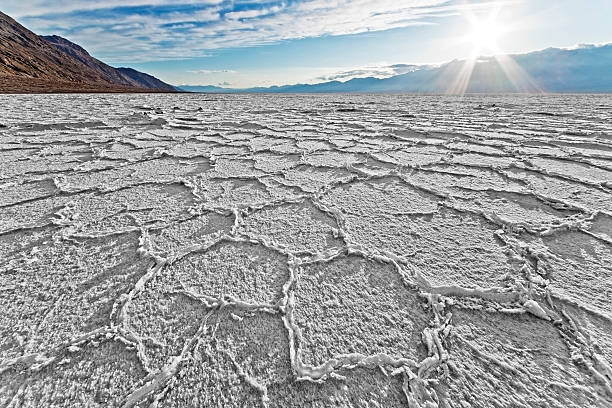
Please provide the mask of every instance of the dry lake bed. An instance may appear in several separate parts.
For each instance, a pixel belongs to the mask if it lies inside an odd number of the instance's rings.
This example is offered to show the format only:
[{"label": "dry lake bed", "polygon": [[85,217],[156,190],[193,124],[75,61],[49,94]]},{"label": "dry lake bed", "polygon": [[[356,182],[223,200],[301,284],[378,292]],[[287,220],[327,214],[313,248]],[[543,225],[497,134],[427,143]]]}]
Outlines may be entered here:
[{"label": "dry lake bed", "polygon": [[0,407],[8,407],[484,407],[612,407],[612,96],[580,96],[216,95],[168,95],[110,95],[0,96]]}]

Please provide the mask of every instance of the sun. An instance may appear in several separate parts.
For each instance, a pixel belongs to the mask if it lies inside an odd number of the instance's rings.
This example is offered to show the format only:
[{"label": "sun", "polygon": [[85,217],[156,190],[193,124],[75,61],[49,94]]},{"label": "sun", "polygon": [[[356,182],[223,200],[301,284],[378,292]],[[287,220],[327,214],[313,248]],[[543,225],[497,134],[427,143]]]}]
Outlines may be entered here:
[{"label": "sun", "polygon": [[499,8],[495,8],[489,14],[483,15],[478,15],[470,13],[466,14],[468,25],[468,33],[464,38],[465,42],[472,45],[472,57],[477,57],[480,53],[493,54],[501,53],[499,42],[504,33],[508,32],[508,26],[499,20]]},{"label": "sun", "polygon": [[502,72],[490,71],[487,80],[507,79],[518,92],[541,92],[540,87],[534,79],[510,56],[502,49],[505,42],[512,39],[507,38],[509,33],[519,31],[519,27],[525,27],[524,22],[517,22],[508,17],[513,14],[501,11],[501,3],[496,3],[494,7],[480,8],[467,8],[464,13],[465,23],[462,34],[454,37],[451,41],[466,51],[465,58],[460,65],[450,64],[453,68],[446,71],[449,76],[448,85],[446,90],[447,94],[457,94],[462,95],[469,91],[473,72],[482,62],[495,60]]},{"label": "sun", "polygon": [[503,31],[503,27],[498,22],[491,19],[486,19],[478,21],[478,19],[472,23],[472,29],[469,35],[469,40],[472,44],[475,50],[482,52],[494,52],[498,50],[498,40]]}]

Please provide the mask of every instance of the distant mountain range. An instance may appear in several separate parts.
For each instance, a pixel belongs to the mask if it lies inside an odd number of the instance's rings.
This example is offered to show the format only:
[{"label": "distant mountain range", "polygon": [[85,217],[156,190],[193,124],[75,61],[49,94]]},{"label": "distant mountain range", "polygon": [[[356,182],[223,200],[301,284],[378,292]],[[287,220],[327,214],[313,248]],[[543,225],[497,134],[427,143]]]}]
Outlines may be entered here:
[{"label": "distant mountain range", "polygon": [[177,92],[176,88],[150,75],[128,68],[114,68],[92,57],[85,49],[59,36],[39,36],[27,29],[10,17],[0,11],[0,92],[22,93],[41,92]]},{"label": "distant mountain range", "polygon": [[474,61],[456,60],[438,66],[424,65],[416,68],[411,72],[386,78],[369,77],[352,79],[344,82],[332,81],[313,84],[302,84],[242,89],[235,89],[212,86],[201,86],[179,85],[180,89],[191,92],[224,93],[248,92],[255,93],[281,93],[378,92],[437,93],[489,93],[534,92],[597,93],[612,93],[612,44],[598,46],[588,45],[570,49],[549,48],[544,50],[501,57],[481,57]]}]

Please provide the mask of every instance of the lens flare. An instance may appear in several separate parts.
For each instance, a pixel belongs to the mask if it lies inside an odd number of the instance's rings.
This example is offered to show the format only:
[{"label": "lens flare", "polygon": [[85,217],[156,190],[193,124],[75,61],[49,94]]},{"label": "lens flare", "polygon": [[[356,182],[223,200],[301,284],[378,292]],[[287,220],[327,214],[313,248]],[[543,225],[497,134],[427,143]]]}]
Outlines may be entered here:
[{"label": "lens flare", "polygon": [[[473,9],[467,9],[465,14],[467,34],[457,38],[457,41],[471,46],[470,56],[459,67],[450,65],[445,72],[447,87],[446,92],[450,94],[463,94],[470,91],[470,84],[474,70],[478,68],[480,63],[496,64],[498,68],[492,72],[497,72],[488,79],[493,82],[499,81],[504,77],[509,81],[516,92],[541,92],[540,86],[516,63],[512,57],[505,54],[499,44],[502,38],[514,28],[509,22],[504,22],[500,17],[501,5],[496,5],[485,14],[481,13],[477,14]],[[480,58],[487,54],[489,57]]]}]

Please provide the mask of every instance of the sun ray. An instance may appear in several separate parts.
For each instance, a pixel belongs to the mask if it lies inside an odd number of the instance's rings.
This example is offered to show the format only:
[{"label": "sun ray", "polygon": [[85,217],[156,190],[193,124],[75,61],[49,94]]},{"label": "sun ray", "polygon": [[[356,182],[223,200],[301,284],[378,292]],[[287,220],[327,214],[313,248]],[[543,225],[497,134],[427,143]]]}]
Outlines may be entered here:
[{"label": "sun ray", "polygon": [[465,60],[462,66],[450,85],[447,89],[445,93],[454,95],[457,94],[462,95],[466,93],[473,71],[473,70],[477,60],[471,58],[466,60]]},{"label": "sun ray", "polygon": [[512,30],[513,25],[500,20],[501,5],[497,4],[484,12],[481,8],[478,13],[473,9],[467,9],[464,15],[468,33],[457,40],[461,43],[467,43],[471,45],[470,54],[460,67],[456,62],[450,63],[442,76],[442,80],[447,82],[445,89],[447,94],[464,94],[470,89],[470,85],[474,72],[479,70],[477,64],[481,64],[480,57],[485,56],[484,63],[488,61],[497,62],[499,69],[498,79],[505,77],[515,92],[542,92],[541,88],[513,58],[505,54],[499,45],[500,38]]},{"label": "sun ray", "polygon": [[526,92],[535,92],[539,93],[543,92],[542,88],[537,83],[522,67],[516,63],[516,61],[507,55],[503,54],[495,55],[495,58],[500,66],[506,77],[510,81],[513,86],[515,91],[523,93]]}]

